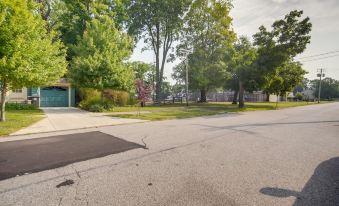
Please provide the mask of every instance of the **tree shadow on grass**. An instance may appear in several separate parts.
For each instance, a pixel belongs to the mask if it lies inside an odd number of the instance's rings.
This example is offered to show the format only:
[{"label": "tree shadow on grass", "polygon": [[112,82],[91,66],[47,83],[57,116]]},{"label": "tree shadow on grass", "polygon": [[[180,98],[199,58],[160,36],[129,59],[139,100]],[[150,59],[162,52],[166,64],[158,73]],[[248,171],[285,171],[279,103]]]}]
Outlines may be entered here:
[{"label": "tree shadow on grass", "polygon": [[260,192],[263,194],[280,198],[283,198],[293,196],[297,198],[292,206],[338,206],[339,204],[339,157],[336,157],[323,162],[316,168],[312,176],[306,184],[301,192],[286,189],[266,187],[261,189]]}]

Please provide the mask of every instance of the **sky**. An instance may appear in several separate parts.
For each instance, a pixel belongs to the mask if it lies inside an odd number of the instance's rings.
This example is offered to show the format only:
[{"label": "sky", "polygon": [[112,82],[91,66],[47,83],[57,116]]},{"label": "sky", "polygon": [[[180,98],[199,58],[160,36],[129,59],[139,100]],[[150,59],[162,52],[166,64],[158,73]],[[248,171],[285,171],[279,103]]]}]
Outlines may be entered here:
[{"label": "sky", "polygon": [[[311,42],[304,53],[299,55],[296,59],[302,61],[303,67],[308,73],[306,77],[310,79],[316,79],[317,69],[324,68],[326,76],[339,80],[339,0],[234,0],[233,3],[234,8],[231,11],[231,16],[233,19],[233,28],[238,36],[243,35],[250,37],[257,32],[259,27],[263,25],[269,28],[274,21],[282,18],[291,11],[296,9],[304,11],[304,17],[309,16],[313,25],[311,36],[312,36]],[[132,61],[141,61],[149,63],[154,63],[154,55],[152,51],[141,51],[145,44],[141,40],[135,49],[131,58]],[[172,68],[179,63],[179,60],[172,63],[167,63],[165,67],[165,75],[170,82],[175,83],[171,78]],[[330,53],[325,55],[320,54]]]}]

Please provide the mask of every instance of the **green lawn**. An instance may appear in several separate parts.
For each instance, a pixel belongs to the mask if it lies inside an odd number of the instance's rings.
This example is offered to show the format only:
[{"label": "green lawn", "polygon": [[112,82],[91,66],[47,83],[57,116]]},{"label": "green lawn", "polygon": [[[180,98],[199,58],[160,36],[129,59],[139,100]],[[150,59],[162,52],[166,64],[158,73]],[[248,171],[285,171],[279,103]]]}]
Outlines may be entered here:
[{"label": "green lawn", "polygon": [[[143,108],[133,107],[118,107],[114,109],[115,110],[108,115],[117,117],[150,120],[154,121],[159,120],[163,120],[178,119],[195,117],[211,115],[222,114],[229,112],[242,112],[247,111],[268,110],[272,110],[276,109],[276,103],[246,103],[246,107],[240,110],[237,105],[233,105],[230,103],[204,103],[206,104],[193,103],[187,108],[182,104],[165,105],[157,106],[148,106]],[[302,106],[316,104],[312,102],[280,102],[278,105],[278,109],[282,109],[284,108]],[[131,114],[120,114],[116,112],[135,112],[139,110],[142,112],[147,112],[149,113]]]},{"label": "green lawn", "polygon": [[12,133],[28,126],[40,120],[44,117],[44,113],[40,110],[37,109],[33,110],[10,110],[6,111],[6,119],[8,119],[4,122],[0,122],[0,136],[3,136],[8,135]]}]

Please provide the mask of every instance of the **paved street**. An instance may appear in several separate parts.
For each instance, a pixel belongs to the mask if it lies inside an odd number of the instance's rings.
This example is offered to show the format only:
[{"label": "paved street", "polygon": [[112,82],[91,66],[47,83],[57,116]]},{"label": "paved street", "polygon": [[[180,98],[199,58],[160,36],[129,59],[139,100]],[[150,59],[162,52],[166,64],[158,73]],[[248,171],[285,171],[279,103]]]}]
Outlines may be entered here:
[{"label": "paved street", "polygon": [[[26,139],[98,131],[144,146],[136,149],[80,162],[58,168],[25,175],[0,181],[0,206],[13,205],[120,205],[188,205],[195,206],[218,205],[256,205],[332,206],[339,205],[339,102],[330,104],[316,105],[273,111],[265,111],[231,114],[179,120],[152,122],[69,131],[4,138],[0,139],[0,146],[10,140]],[[0,165],[5,160],[0,155]]]}]

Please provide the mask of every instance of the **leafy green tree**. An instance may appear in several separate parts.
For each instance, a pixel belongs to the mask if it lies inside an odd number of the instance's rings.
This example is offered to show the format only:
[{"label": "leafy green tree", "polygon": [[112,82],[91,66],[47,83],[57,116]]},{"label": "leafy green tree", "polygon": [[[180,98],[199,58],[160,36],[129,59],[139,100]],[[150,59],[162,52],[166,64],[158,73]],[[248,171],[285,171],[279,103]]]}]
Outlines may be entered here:
[{"label": "leafy green tree", "polygon": [[[177,47],[178,55],[182,55],[182,49],[191,51],[187,58],[189,69],[189,88],[195,90],[199,90],[201,94],[200,102],[206,102],[206,95],[208,90],[222,86],[228,77],[228,73],[226,69],[227,63],[225,57],[235,40],[235,34],[231,28],[231,24],[232,18],[228,15],[232,6],[230,1],[204,0],[195,0],[191,6],[185,18],[185,26],[182,33],[181,44]],[[176,75],[182,77],[184,75]]]},{"label": "leafy green tree", "polygon": [[[258,81],[256,81],[257,77],[257,72],[252,64],[256,60],[257,54],[256,50],[251,43],[248,38],[242,36],[237,41],[234,46],[234,52],[231,65],[230,67],[230,71],[233,75],[233,86],[239,94],[239,107],[242,108],[244,107],[244,97],[245,87],[247,91],[252,91],[257,87]],[[237,83],[239,85],[236,85],[236,81]]]},{"label": "leafy green tree", "polygon": [[36,14],[37,4],[28,0],[2,0],[0,3],[0,71],[1,93],[1,112],[0,121],[5,121],[5,108],[6,94],[9,90],[14,89],[31,86],[42,86],[57,80],[66,73],[65,51],[62,43],[57,38],[55,32],[47,32],[46,27],[46,23],[41,16]]},{"label": "leafy green tree", "polygon": [[153,84],[154,80],[153,81],[154,77],[155,68],[154,64],[144,63],[145,62],[135,61],[137,62],[133,62],[129,63],[130,65],[133,69],[135,76],[136,79],[142,80],[148,84]]},{"label": "leafy green tree", "polygon": [[[276,70],[281,67],[285,64],[292,61],[293,58],[304,51],[309,43],[311,38],[310,34],[312,27],[310,20],[308,17],[301,19],[303,11],[293,10],[282,19],[274,22],[272,26],[272,30],[268,31],[264,26],[259,27],[259,32],[254,35],[254,44],[258,49],[258,57],[255,63],[257,68],[257,72],[261,77],[262,87],[270,87],[264,84],[269,84],[273,80],[270,78],[276,78]],[[266,90],[268,97],[270,91]]]},{"label": "leafy green tree", "polygon": [[94,17],[96,13],[104,14],[110,17],[114,22],[116,28],[121,29],[127,18],[125,9],[125,5],[126,6],[122,0],[36,0],[39,1],[46,2],[50,2],[52,8],[49,17],[48,21],[51,27],[55,28],[61,35],[63,43],[68,47],[68,60],[72,59],[74,55],[72,48],[72,45],[76,45],[83,35],[86,29],[86,24],[91,21]]},{"label": "leafy green tree", "polygon": [[74,57],[71,63],[71,66],[69,74],[73,84],[79,87],[90,88],[96,89],[102,92],[106,89],[123,90],[128,91],[132,88],[134,79],[133,70],[125,63],[124,63],[131,54],[132,50],[132,39],[125,33],[117,29],[113,21],[109,16],[99,12],[90,22],[87,22],[86,29],[82,37],[79,41],[77,45],[72,48],[74,52]]},{"label": "leafy green tree", "polygon": [[[339,81],[328,77],[322,80],[321,89],[321,99],[328,99],[339,98]],[[310,82],[311,86],[312,90],[313,88],[314,94],[317,98],[318,97],[319,85],[320,80],[319,79],[315,79]]]},{"label": "leafy green tree", "polygon": [[137,39],[142,38],[147,45],[147,48],[151,48],[155,55],[155,63],[156,67],[155,71],[156,91],[156,102],[160,101],[161,88],[163,83],[164,70],[166,62],[171,60],[173,56],[169,55],[170,51],[173,47],[173,42],[177,40],[179,36],[179,31],[181,30],[183,23],[183,17],[188,8],[191,0],[164,0],[160,1],[150,0],[130,0],[128,12],[129,16],[129,25],[128,25],[130,34],[134,35]]},{"label": "leafy green tree", "polygon": [[[273,78],[270,78],[270,81],[268,85],[266,85],[266,90],[270,92],[271,93],[276,94],[278,97],[287,94],[287,92],[292,92],[294,87],[301,83],[304,78],[306,71],[302,69],[302,65],[298,62],[289,62],[280,67],[276,70],[276,73]],[[277,97],[277,101],[278,103],[278,99]]]}]

